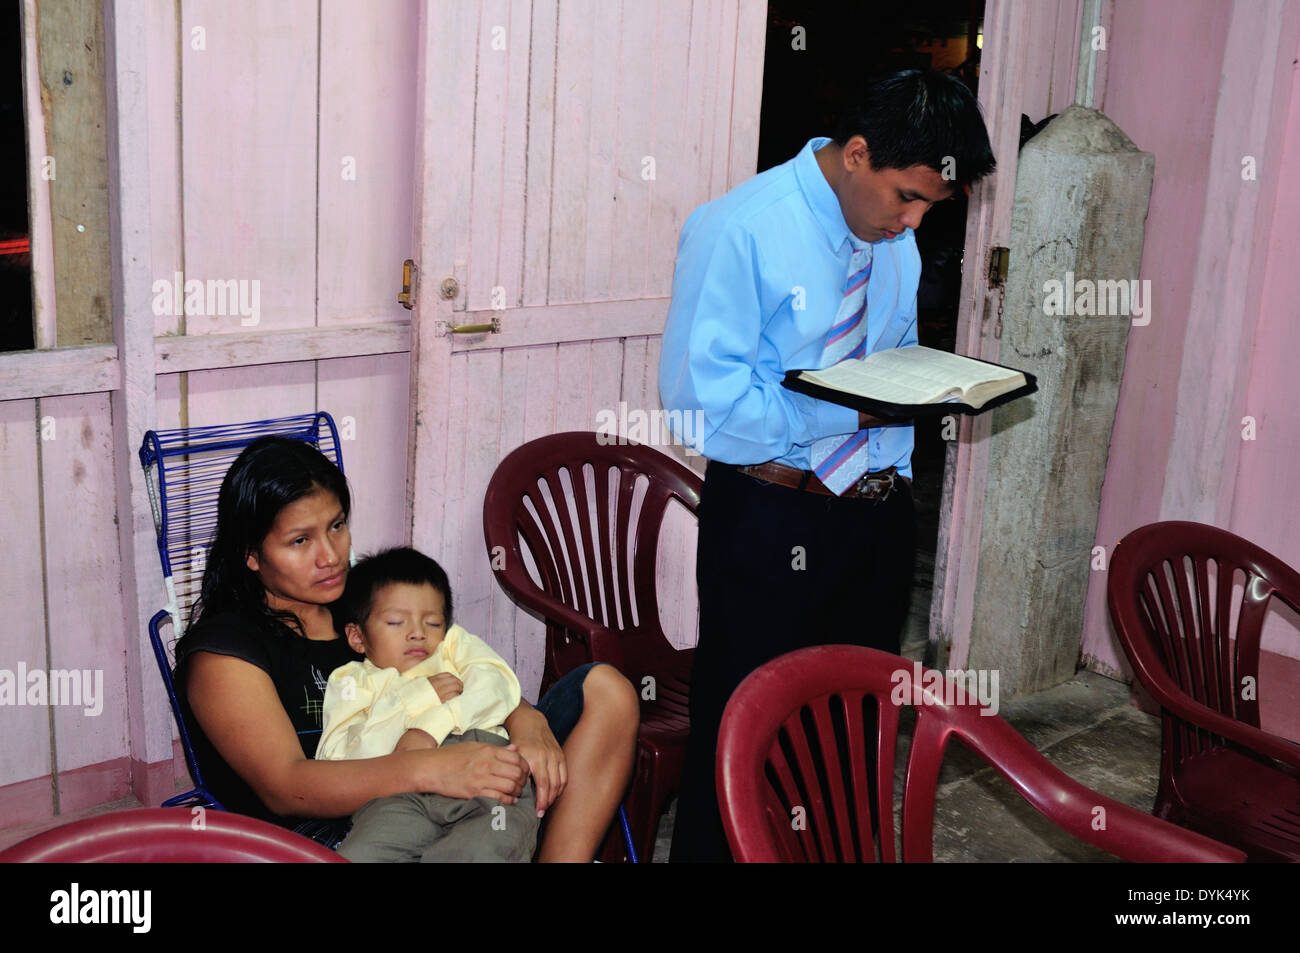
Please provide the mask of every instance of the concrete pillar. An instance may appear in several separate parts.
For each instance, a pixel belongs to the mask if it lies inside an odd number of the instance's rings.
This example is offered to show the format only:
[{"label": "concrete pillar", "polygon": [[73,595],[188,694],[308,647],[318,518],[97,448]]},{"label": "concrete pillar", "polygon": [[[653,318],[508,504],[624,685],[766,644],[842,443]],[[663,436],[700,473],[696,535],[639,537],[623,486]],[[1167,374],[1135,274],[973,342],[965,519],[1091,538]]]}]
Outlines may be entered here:
[{"label": "concrete pillar", "polygon": [[969,668],[999,669],[1003,697],[1048,687],[1071,677],[1076,670],[1102,484],[1130,327],[1150,321],[1149,286],[1137,281],[1155,158],[1139,149],[1100,111],[1071,105],[1020,153],[1011,234],[1011,254],[1001,327],[1001,362],[1037,374],[1039,393],[993,411],[993,431],[980,546]]}]

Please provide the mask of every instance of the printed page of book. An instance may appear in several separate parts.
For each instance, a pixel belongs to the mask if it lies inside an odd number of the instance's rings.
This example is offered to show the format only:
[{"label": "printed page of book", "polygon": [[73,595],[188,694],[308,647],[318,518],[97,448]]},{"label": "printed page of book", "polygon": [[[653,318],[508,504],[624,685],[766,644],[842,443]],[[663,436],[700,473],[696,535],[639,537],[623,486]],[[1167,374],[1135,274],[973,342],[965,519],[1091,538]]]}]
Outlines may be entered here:
[{"label": "printed page of book", "polygon": [[935,349],[914,346],[876,352],[861,360],[844,361],[826,369],[802,372],[802,378],[812,383],[895,404],[912,404],[940,402],[979,384],[992,380],[1024,380],[1022,373]]}]

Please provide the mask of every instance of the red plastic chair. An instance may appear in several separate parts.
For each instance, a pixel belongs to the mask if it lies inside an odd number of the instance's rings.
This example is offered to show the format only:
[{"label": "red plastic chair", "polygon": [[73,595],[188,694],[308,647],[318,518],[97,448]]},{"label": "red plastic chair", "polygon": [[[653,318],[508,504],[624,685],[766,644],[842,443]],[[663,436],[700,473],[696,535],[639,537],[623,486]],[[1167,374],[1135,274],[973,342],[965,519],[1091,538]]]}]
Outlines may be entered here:
[{"label": "red plastic chair", "polygon": [[308,862],[347,863],[346,859],[314,841],[280,827],[246,816],[207,808],[202,815],[202,828],[196,829],[199,817],[190,810],[174,808],[146,808],[99,815],[48,830],[0,852],[0,862],[89,863],[165,863]]},{"label": "red plastic chair", "polygon": [[[661,525],[668,505],[677,500],[694,514],[699,502],[701,477],[671,458],[643,445],[603,445],[594,432],[569,432],[536,439],[516,449],[499,464],[488,485],[484,503],[484,537],[500,585],[518,604],[540,615],[548,625],[542,692],[571,669],[590,661],[611,662],[641,691],[647,676],[654,678],[654,700],[642,698],[636,767],[626,804],[633,842],[642,861],[650,860],[658,817],[679,783],[689,727],[688,684],[694,649],[676,650],[662,632],[655,589],[655,569]],[[638,502],[639,482],[646,486]]]},{"label": "red plastic chair", "polygon": [[[1243,848],[1252,861],[1300,860],[1300,746],[1259,729],[1260,630],[1274,596],[1300,611],[1300,574],[1263,549],[1225,530],[1192,522],[1160,522],[1143,527],[1127,535],[1115,549],[1108,574],[1108,606],[1122,645],[1137,678],[1162,707],[1162,750],[1160,780],[1154,812],[1161,817]],[[1238,571],[1245,575],[1240,607],[1233,612],[1233,582]]]},{"label": "red plastic chair", "polygon": [[[724,714],[719,740],[717,775],[724,826],[735,857],[740,861],[887,862],[895,861],[894,764],[900,709],[895,697],[915,706],[917,715],[902,798],[902,861],[931,862],[936,787],[945,746],[954,735],[997,771],[1039,812],[1074,836],[1119,857],[1134,861],[1242,861],[1242,852],[1173,825],[1094,792],[1060,772],[999,716],[983,714],[977,701],[946,703],[923,684],[918,695],[913,688],[913,663],[899,656],[858,646],[832,645],[803,649],[778,658],[750,674],[731,697]],[[1104,815],[1103,830],[1093,826]]]}]

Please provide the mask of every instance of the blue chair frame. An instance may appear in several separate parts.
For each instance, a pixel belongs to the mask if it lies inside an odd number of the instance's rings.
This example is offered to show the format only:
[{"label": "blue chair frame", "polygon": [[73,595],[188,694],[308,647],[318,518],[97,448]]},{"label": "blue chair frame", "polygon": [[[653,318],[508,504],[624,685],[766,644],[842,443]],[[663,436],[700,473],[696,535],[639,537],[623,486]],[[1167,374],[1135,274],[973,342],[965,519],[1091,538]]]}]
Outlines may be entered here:
[{"label": "blue chair frame", "polygon": [[[301,440],[317,447],[343,471],[343,464],[336,424],[327,412],[316,413],[237,424],[152,431],[145,433],[138,455],[145,475],[157,537],[157,542],[169,605],[149,619],[148,633],[195,788],[165,800],[162,807],[200,806],[226,810],[206,787],[175,691],[171,661],[162,638],[162,626],[169,620],[178,641],[185,627],[181,598],[191,603],[201,581],[203,564],[215,529],[217,492],[230,464],[246,446],[261,437],[275,435]],[[336,822],[310,822],[299,826],[299,831],[332,847],[343,839]]]}]

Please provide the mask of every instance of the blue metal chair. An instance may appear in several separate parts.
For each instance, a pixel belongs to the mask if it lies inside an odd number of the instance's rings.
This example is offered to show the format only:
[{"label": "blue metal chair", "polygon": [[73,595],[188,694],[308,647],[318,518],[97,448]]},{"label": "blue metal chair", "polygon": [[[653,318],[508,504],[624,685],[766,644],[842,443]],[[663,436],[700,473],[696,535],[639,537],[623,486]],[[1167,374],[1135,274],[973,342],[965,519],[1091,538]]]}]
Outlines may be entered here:
[{"label": "blue metal chair", "polygon": [[[172,675],[174,659],[161,635],[162,625],[170,619],[175,643],[184,634],[189,610],[199,593],[207,554],[216,530],[217,499],[226,471],[246,446],[264,436],[284,436],[313,444],[343,471],[340,446],[336,425],[328,413],[316,413],[239,424],[154,431],[146,432],[138,455],[145,472],[168,603],[148,621],[149,636],[178,730],[195,789],[163,801],[163,807],[200,805],[225,810],[205,785],[176,696]],[[335,822],[314,822],[300,832],[333,846],[342,839]]]}]

